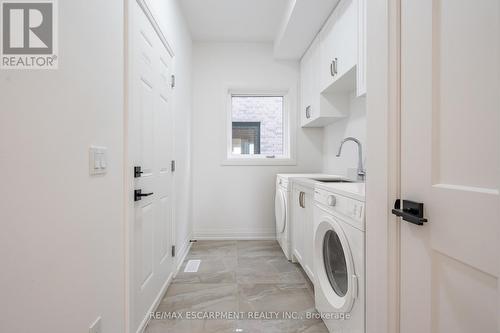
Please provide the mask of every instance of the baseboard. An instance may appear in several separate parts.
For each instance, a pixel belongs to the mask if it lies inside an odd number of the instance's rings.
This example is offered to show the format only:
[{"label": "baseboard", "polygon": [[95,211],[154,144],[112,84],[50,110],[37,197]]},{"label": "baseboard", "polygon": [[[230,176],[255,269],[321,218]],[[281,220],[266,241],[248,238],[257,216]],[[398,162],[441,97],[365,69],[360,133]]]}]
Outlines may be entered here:
[{"label": "baseboard", "polygon": [[189,241],[192,237],[188,237],[184,242],[183,240],[183,246],[179,252],[179,256],[177,256],[177,260],[174,264],[174,270],[170,273],[168,278],[162,287],[159,293],[154,302],[150,308],[138,329],[135,333],[143,333],[145,329],[149,323],[151,318],[150,313],[154,312],[167,292],[168,288],[175,277],[178,273],[191,247],[192,243]]},{"label": "baseboard", "polygon": [[145,317],[141,323],[136,333],[143,333],[145,329],[149,323],[151,318],[150,314],[155,311],[161,301],[166,293],[167,290],[174,277],[174,272],[171,272],[168,278],[162,287],[159,294],[158,295],[150,308],[147,312]]},{"label": "baseboard", "polygon": [[183,242],[183,247],[179,250],[178,254],[179,253],[176,265],[175,273],[174,277],[176,276],[180,269],[192,245],[193,244],[189,241],[193,238],[190,234]]},{"label": "baseboard", "polygon": [[226,229],[221,229],[217,230],[196,230],[194,233],[194,239],[201,240],[276,240],[276,233],[274,229],[270,230],[255,231]]}]

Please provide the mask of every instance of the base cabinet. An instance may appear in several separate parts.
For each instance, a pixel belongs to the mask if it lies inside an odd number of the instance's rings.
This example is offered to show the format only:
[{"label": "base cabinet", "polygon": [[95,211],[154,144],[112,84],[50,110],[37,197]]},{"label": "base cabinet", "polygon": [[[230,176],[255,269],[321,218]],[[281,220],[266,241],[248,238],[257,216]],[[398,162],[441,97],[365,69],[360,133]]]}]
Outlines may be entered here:
[{"label": "base cabinet", "polygon": [[300,186],[294,186],[292,197],[292,213],[293,255],[302,267],[310,279],[314,284],[313,249],[313,240],[314,236],[313,219],[313,189]]}]

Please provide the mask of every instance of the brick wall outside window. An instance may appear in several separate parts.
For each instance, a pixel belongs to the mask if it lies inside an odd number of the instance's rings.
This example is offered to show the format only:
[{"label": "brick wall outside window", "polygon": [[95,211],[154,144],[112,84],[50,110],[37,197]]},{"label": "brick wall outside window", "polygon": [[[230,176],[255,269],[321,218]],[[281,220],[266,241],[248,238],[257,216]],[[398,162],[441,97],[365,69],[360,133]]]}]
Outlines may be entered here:
[{"label": "brick wall outside window", "polygon": [[261,122],[261,128],[260,153],[263,155],[283,155],[283,97],[273,97],[265,96],[261,97],[251,96],[232,96],[232,122]]}]

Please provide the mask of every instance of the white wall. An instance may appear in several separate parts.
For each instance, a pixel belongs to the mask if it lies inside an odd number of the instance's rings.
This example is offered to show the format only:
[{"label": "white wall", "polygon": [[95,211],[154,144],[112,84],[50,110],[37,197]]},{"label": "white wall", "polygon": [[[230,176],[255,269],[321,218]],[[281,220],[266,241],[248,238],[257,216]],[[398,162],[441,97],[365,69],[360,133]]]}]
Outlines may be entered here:
[{"label": "white wall", "polygon": [[323,145],[323,170],[325,173],[338,174],[352,177],[356,177],[358,158],[358,152],[356,144],[352,142],[346,142],[343,147],[341,157],[336,157],[341,141],[345,138],[351,136],[360,140],[363,147],[363,158],[366,163],[367,150],[366,137],[367,120],[366,113],[366,97],[356,98],[354,94],[350,96],[349,111],[346,118],[329,125],[324,128]]},{"label": "white wall", "polygon": [[[0,172],[3,177],[0,189],[0,300],[0,332],[32,333],[37,332],[65,333],[70,332],[88,332],[89,325],[100,315],[102,319],[102,333],[124,332],[123,151],[123,65],[124,15],[123,1],[88,0],[84,1],[59,1],[59,69],[54,71],[0,71]],[[88,147],[93,144],[108,147],[108,172],[105,176],[89,177]]]},{"label": "white wall", "polygon": [[192,43],[191,36],[177,0],[149,0],[148,2],[159,24],[175,53],[174,62],[174,70],[176,77],[176,86],[174,90],[175,151],[176,168],[175,179],[175,194],[176,198],[175,211],[176,247],[180,258],[181,253],[187,246],[192,235],[191,196],[191,125],[192,117],[191,113],[192,107]]},{"label": "white wall", "polygon": [[[124,203],[124,132],[124,2],[88,0],[87,1],[59,1],[59,69],[55,71],[0,71],[0,171],[4,178],[0,187],[0,268],[0,332],[30,333],[35,332],[87,332],[90,325],[97,317],[102,316],[102,333],[125,332]],[[176,231],[178,248],[184,246],[192,233],[190,208],[191,170],[190,166],[191,122],[191,38],[176,1],[150,0],[151,8],[175,51],[175,71],[178,77],[174,103],[176,134]],[[91,177],[88,172],[88,147],[93,144],[108,147],[108,172],[105,176]]]},{"label": "white wall", "polygon": [[297,118],[297,91],[299,76],[299,64],[295,61],[273,61],[273,44],[210,43],[194,43],[193,55],[194,88],[193,95],[193,216],[195,238],[216,238],[220,237],[237,238],[275,237],[274,200],[275,179],[276,173],[297,172],[320,172],[322,167],[321,156],[321,130],[296,128],[297,138],[297,166],[222,166],[221,162],[226,143],[225,127],[227,87],[232,85],[239,86],[289,88],[293,102],[292,116]]}]

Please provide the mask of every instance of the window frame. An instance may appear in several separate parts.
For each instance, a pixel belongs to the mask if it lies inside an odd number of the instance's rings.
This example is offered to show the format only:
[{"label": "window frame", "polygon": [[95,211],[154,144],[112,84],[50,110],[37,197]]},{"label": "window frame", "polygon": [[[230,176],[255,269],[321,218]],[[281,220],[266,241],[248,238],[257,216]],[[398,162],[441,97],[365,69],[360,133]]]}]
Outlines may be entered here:
[{"label": "window frame", "polygon": [[[227,89],[226,104],[226,144],[224,148],[222,165],[235,166],[239,165],[243,166],[290,165],[296,165],[295,152],[295,119],[292,112],[289,89],[262,89],[240,88],[236,89],[232,89]],[[242,155],[232,154],[232,96],[265,97],[283,97],[283,155],[278,156],[271,158],[261,155]]]}]

